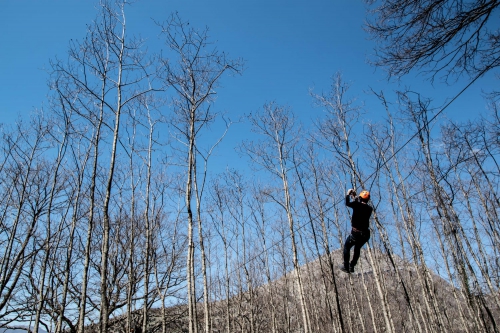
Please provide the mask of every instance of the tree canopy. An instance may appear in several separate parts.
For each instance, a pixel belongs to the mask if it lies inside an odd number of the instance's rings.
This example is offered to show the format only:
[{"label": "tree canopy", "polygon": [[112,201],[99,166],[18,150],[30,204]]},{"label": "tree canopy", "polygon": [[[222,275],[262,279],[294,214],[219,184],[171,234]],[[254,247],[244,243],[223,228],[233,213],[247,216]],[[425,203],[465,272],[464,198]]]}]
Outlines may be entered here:
[{"label": "tree canopy", "polygon": [[500,32],[498,24],[500,1],[468,0],[366,0],[372,8],[366,26],[367,30],[378,44],[374,61],[376,65],[385,67],[389,75],[398,77],[406,74],[415,69],[422,70],[434,80],[438,74],[447,82],[463,75],[474,77],[500,65]]}]

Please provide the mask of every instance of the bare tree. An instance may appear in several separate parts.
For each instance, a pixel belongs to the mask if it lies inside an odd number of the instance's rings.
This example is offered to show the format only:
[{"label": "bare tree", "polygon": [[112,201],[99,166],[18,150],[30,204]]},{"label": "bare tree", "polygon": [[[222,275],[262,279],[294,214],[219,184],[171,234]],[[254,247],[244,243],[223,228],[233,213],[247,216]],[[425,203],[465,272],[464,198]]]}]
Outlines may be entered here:
[{"label": "bare tree", "polygon": [[[33,262],[44,246],[42,233],[38,231],[38,224],[46,217],[50,196],[46,189],[51,187],[49,175],[50,170],[48,161],[40,158],[51,147],[47,145],[47,136],[49,128],[44,118],[39,115],[34,115],[28,125],[18,123],[13,132],[3,131],[2,136],[2,158],[0,171],[2,175],[2,213],[0,217],[1,242],[0,263],[0,319],[6,324],[17,320],[23,315],[12,301],[17,298],[18,284],[23,275],[27,272],[34,272],[26,266]],[[32,307],[37,307],[41,301],[39,297]]]},{"label": "bare tree", "polygon": [[[105,157],[100,155],[99,147],[102,130],[109,130],[111,139],[107,173],[103,187],[102,216],[102,228],[103,236],[101,245],[100,280],[100,332],[107,332],[110,312],[110,302],[108,290],[109,276],[109,255],[112,227],[112,219],[110,215],[119,139],[121,121],[134,100],[152,91],[148,62],[142,49],[142,41],[128,37],[126,32],[125,1],[114,3],[103,1],[100,5],[100,13],[96,22],[89,26],[87,37],[81,42],[73,42],[70,48],[70,61],[66,64],[56,60],[52,65],[56,79],[64,88],[63,99],[80,119],[76,121],[89,121],[93,127],[94,161],[94,173],[99,159]],[[83,332],[83,319],[85,312],[86,291],[82,293],[82,309],[80,313],[80,325],[79,330]],[[94,215],[94,210],[90,209],[88,242],[92,234]],[[85,268],[83,286],[87,283],[87,268]],[[95,192],[95,178],[91,191]],[[94,198],[91,204],[95,208]]]},{"label": "bare tree", "polygon": [[[417,280],[425,291],[423,295],[427,315],[432,319],[428,322],[423,318],[417,318],[416,306],[420,303],[419,298],[411,291],[413,282],[404,280],[402,276],[403,272],[398,272],[404,267],[399,267],[392,261],[392,266],[403,288],[405,299],[411,315],[412,323],[414,322],[417,330],[423,331],[419,321],[423,321],[424,327],[427,331],[427,325],[437,325],[432,329],[439,331],[443,324],[440,320],[439,311],[433,289],[432,283],[427,266],[423,257],[423,251],[419,233],[417,229],[414,213],[411,204],[411,198],[408,193],[410,189],[415,190],[415,186],[408,179],[414,171],[413,165],[407,165],[401,162],[406,160],[405,156],[396,156],[396,147],[399,142],[392,116],[389,112],[386,98],[381,93],[380,98],[387,110],[388,116],[387,125],[377,126],[371,125],[368,130],[370,145],[374,146],[373,159],[380,159],[388,181],[387,185],[391,198],[391,205],[395,220],[402,219],[401,225],[397,226],[396,230],[400,238],[403,254],[405,254],[405,248],[409,247],[412,254],[411,258],[417,273]],[[403,175],[404,169],[409,169],[409,175]],[[407,245],[401,237],[405,233]]]},{"label": "bare tree", "polygon": [[[161,310],[160,312],[162,333],[168,332],[173,320],[177,322],[179,318],[185,318],[187,311],[186,307],[180,307],[181,310],[173,314],[168,310],[176,307],[179,303],[185,301],[184,295],[186,280],[186,255],[187,237],[182,230],[184,219],[182,218],[184,208],[182,204],[182,181],[178,175],[171,175],[167,172],[166,165],[160,163],[155,169],[151,184],[151,198],[152,240],[152,257],[151,262],[155,283],[154,287],[160,301]],[[168,205],[173,205],[172,209]]]},{"label": "bare tree", "polygon": [[279,106],[274,103],[270,103],[265,105],[262,111],[249,117],[253,127],[253,131],[265,137],[262,143],[247,142],[243,144],[242,149],[252,160],[276,177],[282,182],[283,197],[282,201],[272,195],[272,193],[267,193],[273,201],[280,206],[286,214],[291,242],[293,258],[293,264],[297,280],[302,318],[302,329],[306,332],[310,332],[310,325],[309,310],[306,303],[305,291],[301,274],[301,266],[299,261],[294,218],[292,203],[292,197],[289,181],[291,177],[290,170],[293,169],[292,154],[297,147],[299,137],[292,112],[286,107]]},{"label": "bare tree", "polygon": [[256,332],[256,323],[255,312],[256,314],[255,301],[256,294],[255,287],[255,276],[250,272],[254,271],[251,267],[255,260],[250,260],[251,257],[249,253],[252,248],[249,244],[248,220],[246,203],[246,199],[244,189],[247,189],[247,184],[242,174],[234,170],[227,170],[224,178],[227,188],[227,210],[232,218],[235,222],[235,229],[237,230],[234,236],[239,241],[236,246],[236,253],[238,258],[238,262],[243,262],[239,266],[243,271],[243,280],[240,284],[240,294],[244,297],[246,305],[248,303],[248,312],[247,319],[250,333]]},{"label": "bare tree", "polygon": [[[326,217],[328,209],[321,192],[321,183],[324,182],[324,165],[319,162],[315,146],[311,143],[304,152],[305,156],[303,157],[304,163],[303,167],[296,165],[295,168],[299,184],[303,193],[304,203],[311,228],[316,254],[319,259],[320,268],[322,273],[321,278],[325,289],[326,301],[330,322],[338,322],[340,327],[340,331],[344,333],[345,329],[336,274],[334,267],[334,259],[330,254],[330,244],[329,237],[326,226]],[[330,294],[330,282],[334,287],[333,291],[335,299],[335,309],[332,302],[332,297]],[[307,173],[310,176],[311,188],[308,192],[306,186],[306,181],[308,181]],[[315,220],[319,220],[321,228],[321,232],[315,228]],[[336,309],[337,317],[333,316]],[[297,164],[295,157],[293,162]],[[334,328],[336,332],[336,324]]]},{"label": "bare tree", "polygon": [[224,324],[226,332],[231,332],[232,326],[231,301],[232,293],[230,287],[231,282],[230,267],[229,260],[230,262],[232,246],[231,243],[233,238],[229,219],[227,209],[228,194],[225,185],[220,181],[220,177],[217,178],[210,183],[210,190],[209,209],[208,213],[212,221],[213,227],[221,239],[223,250],[223,266],[224,268],[223,277],[219,273],[218,280],[223,281],[220,294],[220,298],[224,298],[224,315],[225,317]]},{"label": "bare tree", "polygon": [[433,77],[442,72],[446,80],[461,75],[475,76],[500,65],[500,39],[498,21],[498,16],[500,3],[494,1],[472,0],[474,1],[450,0],[413,1],[409,0],[365,0],[369,5],[374,6],[368,18],[367,30],[378,43],[375,64],[386,68],[390,76],[399,76],[409,73],[412,69],[423,70]]},{"label": "bare tree", "polygon": [[[185,157],[183,162],[186,166],[185,202],[188,224],[188,245],[187,268],[188,297],[189,315],[189,332],[197,332],[197,321],[195,309],[196,304],[195,287],[194,260],[195,248],[194,235],[195,221],[198,221],[199,234],[202,235],[200,209],[204,178],[199,183],[196,177],[197,170],[202,170],[199,166],[198,158],[202,149],[197,140],[200,135],[200,131],[215,120],[217,116],[211,108],[216,96],[216,89],[219,85],[222,75],[227,72],[238,73],[242,70],[241,61],[228,59],[225,53],[219,52],[216,48],[212,48],[207,29],[199,31],[189,26],[188,22],[182,21],[178,14],[172,14],[168,20],[162,24],[162,32],[167,48],[173,53],[174,61],[167,59],[163,60],[164,67],[163,78],[166,84],[175,90],[175,94],[172,100],[174,108],[170,123],[176,131],[176,138],[185,148]],[[206,276],[206,259],[203,246],[203,241],[200,236],[200,243],[202,270],[204,280],[205,332],[210,331],[209,304]],[[192,207],[193,194],[197,196],[195,215]],[[210,155],[210,150],[202,158]]]}]

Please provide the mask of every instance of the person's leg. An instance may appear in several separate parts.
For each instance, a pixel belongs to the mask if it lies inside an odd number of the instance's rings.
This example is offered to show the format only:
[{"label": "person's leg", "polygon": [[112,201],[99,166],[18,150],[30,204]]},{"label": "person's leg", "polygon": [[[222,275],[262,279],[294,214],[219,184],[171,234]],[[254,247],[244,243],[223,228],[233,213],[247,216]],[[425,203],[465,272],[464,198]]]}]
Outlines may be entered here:
[{"label": "person's leg", "polygon": [[352,273],[358,261],[360,255],[360,251],[364,244],[368,241],[370,237],[370,233],[369,232],[365,235],[357,235],[355,244],[354,245],[353,257],[349,268]]},{"label": "person's leg", "polygon": [[353,257],[350,263],[350,268],[352,268],[353,269],[356,265],[360,255],[360,251],[365,242],[357,242],[354,246]]},{"label": "person's leg", "polygon": [[352,235],[349,235],[346,240],[344,245],[343,254],[343,263],[345,268],[348,269],[349,265],[350,257],[350,251],[351,249],[355,244],[353,237],[350,236]]}]

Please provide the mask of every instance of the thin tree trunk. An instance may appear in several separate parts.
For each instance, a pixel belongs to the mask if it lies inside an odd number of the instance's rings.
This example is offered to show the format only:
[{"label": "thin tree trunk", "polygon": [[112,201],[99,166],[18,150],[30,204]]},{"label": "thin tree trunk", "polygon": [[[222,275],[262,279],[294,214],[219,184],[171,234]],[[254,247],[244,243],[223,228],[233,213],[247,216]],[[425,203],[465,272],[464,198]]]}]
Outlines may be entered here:
[{"label": "thin tree trunk", "polygon": [[[305,293],[302,280],[301,273],[301,269],[299,264],[297,247],[295,238],[294,221],[292,214],[291,203],[288,184],[286,173],[285,169],[280,158],[281,172],[282,177],[284,194],[285,198],[285,204],[287,216],[292,248],[294,269],[297,277],[297,281],[299,289],[300,302],[302,313],[303,327],[304,333],[310,333],[310,322],[309,315],[305,298]],[[280,157],[282,154],[280,151]]]},{"label": "thin tree trunk", "polygon": [[[271,271],[270,267],[267,241],[266,226],[265,222],[266,222],[265,212],[262,201],[261,195],[259,192],[254,194],[257,207],[251,208],[252,216],[255,223],[258,229],[262,244],[264,258],[264,267],[267,285],[269,289],[270,304],[271,318],[271,332],[274,333],[278,332],[277,319],[277,313],[276,296],[274,290],[275,285],[271,283],[272,281]],[[254,212],[257,210],[258,214]]]},{"label": "thin tree trunk", "polygon": [[[330,263],[329,267],[331,271],[327,272],[325,269],[321,255],[315,228],[308,198],[302,179],[302,177],[299,173],[298,165],[295,162],[295,169],[297,173],[297,178],[301,187],[309,220],[313,234],[313,238],[316,252],[316,255],[319,259],[320,268],[322,273],[321,275],[326,298],[325,299],[331,323],[334,324],[334,319],[332,307],[330,303],[331,295],[330,297],[329,287],[327,283],[327,274],[331,275],[334,280],[335,288],[335,295],[337,299],[337,308],[341,325],[340,324],[342,333],[344,330],[339,300],[336,286],[335,275],[333,268],[333,263],[331,263],[331,259],[327,237],[324,235],[325,242],[323,243],[326,245],[324,249],[326,256]],[[311,164],[315,182],[315,192],[317,201],[320,211],[320,217],[322,225],[324,225],[324,218],[323,209],[319,195],[319,191],[316,170],[314,166],[314,161],[313,159]],[[334,329],[336,333],[336,326],[333,325]],[[307,157],[311,158],[312,153]]]},{"label": "thin tree trunk", "polygon": [[87,299],[88,273],[90,264],[91,246],[94,224],[94,212],[96,204],[95,196],[96,192],[96,186],[97,172],[99,148],[101,130],[101,126],[103,121],[103,113],[101,110],[99,121],[97,125],[94,142],[94,151],[90,191],[90,205],[88,217],[87,235],[86,239],[84,259],[84,264],[82,272],[82,285],[80,302],[79,306],[78,327],[78,333],[84,333],[85,327],[85,320]]},{"label": "thin tree trunk", "polygon": [[116,159],[118,139],[119,134],[122,109],[122,80],[124,59],[125,41],[125,18],[122,10],[122,16],[123,20],[119,46],[118,63],[118,77],[116,82],[117,94],[116,108],[114,111],[115,114],[111,155],[105,192],[103,211],[104,218],[103,225],[103,232],[101,260],[100,268],[101,272],[100,291],[101,295],[100,306],[100,333],[106,333],[108,330],[109,313],[108,278],[108,268],[111,224],[110,211],[110,203]]},{"label": "thin tree trunk", "polygon": [[191,208],[191,204],[193,180],[193,176],[195,164],[195,110],[191,110],[191,117],[189,133],[188,161],[188,165],[186,187],[185,202],[188,220],[188,244],[187,267],[188,306],[189,322],[189,333],[198,333],[197,324],[196,301],[194,282],[195,277],[194,272],[194,247],[193,230],[194,226],[193,217],[193,213]]},{"label": "thin tree trunk", "polygon": [[146,247],[144,255],[145,255],[144,282],[144,294],[143,315],[142,332],[147,332],[149,317],[148,310],[149,302],[150,264],[152,235],[151,231],[150,214],[149,215],[150,207],[151,185],[153,140],[154,128],[154,124],[151,118],[151,116],[148,109],[148,121],[149,129],[147,153],[147,168],[145,200],[145,208],[144,217],[146,229]]},{"label": "thin tree trunk", "polygon": [[84,180],[86,167],[92,150],[90,145],[80,166],[76,156],[74,156],[75,166],[79,171],[78,174],[76,192],[76,196],[73,203],[73,210],[71,226],[69,237],[69,242],[67,252],[66,254],[64,282],[62,295],[61,310],[56,328],[56,333],[62,332],[62,323],[66,307],[68,288],[69,290],[71,267],[75,234],[79,212],[80,203],[80,197],[82,194],[82,187]]},{"label": "thin tree trunk", "polygon": [[43,309],[45,300],[45,283],[48,261],[52,250],[51,246],[53,237],[51,229],[52,223],[52,211],[55,193],[57,185],[57,179],[60,166],[66,150],[66,147],[68,132],[67,124],[65,124],[65,133],[62,141],[59,147],[58,153],[54,169],[47,211],[47,215],[45,249],[45,253],[40,270],[41,274],[40,279],[40,283],[38,287],[39,294],[38,297],[39,300],[37,306],[34,324],[34,332],[38,332],[42,309]]},{"label": "thin tree trunk", "polygon": [[203,283],[203,296],[204,300],[203,304],[204,308],[204,321],[205,333],[210,333],[211,328],[210,321],[210,304],[208,289],[207,270],[206,263],[207,259],[205,249],[204,239],[203,232],[201,210],[201,195],[199,191],[197,178],[196,155],[193,162],[193,180],[194,190],[196,194],[196,215],[198,227],[198,236],[201,258],[202,271]]}]

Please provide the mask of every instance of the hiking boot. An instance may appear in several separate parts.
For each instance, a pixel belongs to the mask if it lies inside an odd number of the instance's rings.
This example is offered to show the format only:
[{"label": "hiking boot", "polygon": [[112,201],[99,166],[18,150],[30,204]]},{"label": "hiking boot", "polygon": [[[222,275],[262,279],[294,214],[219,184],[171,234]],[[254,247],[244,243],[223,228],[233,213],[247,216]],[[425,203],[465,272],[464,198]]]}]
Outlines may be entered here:
[{"label": "hiking boot", "polygon": [[349,271],[350,273],[354,273],[355,269],[354,271],[354,266],[350,265],[349,267]]}]

